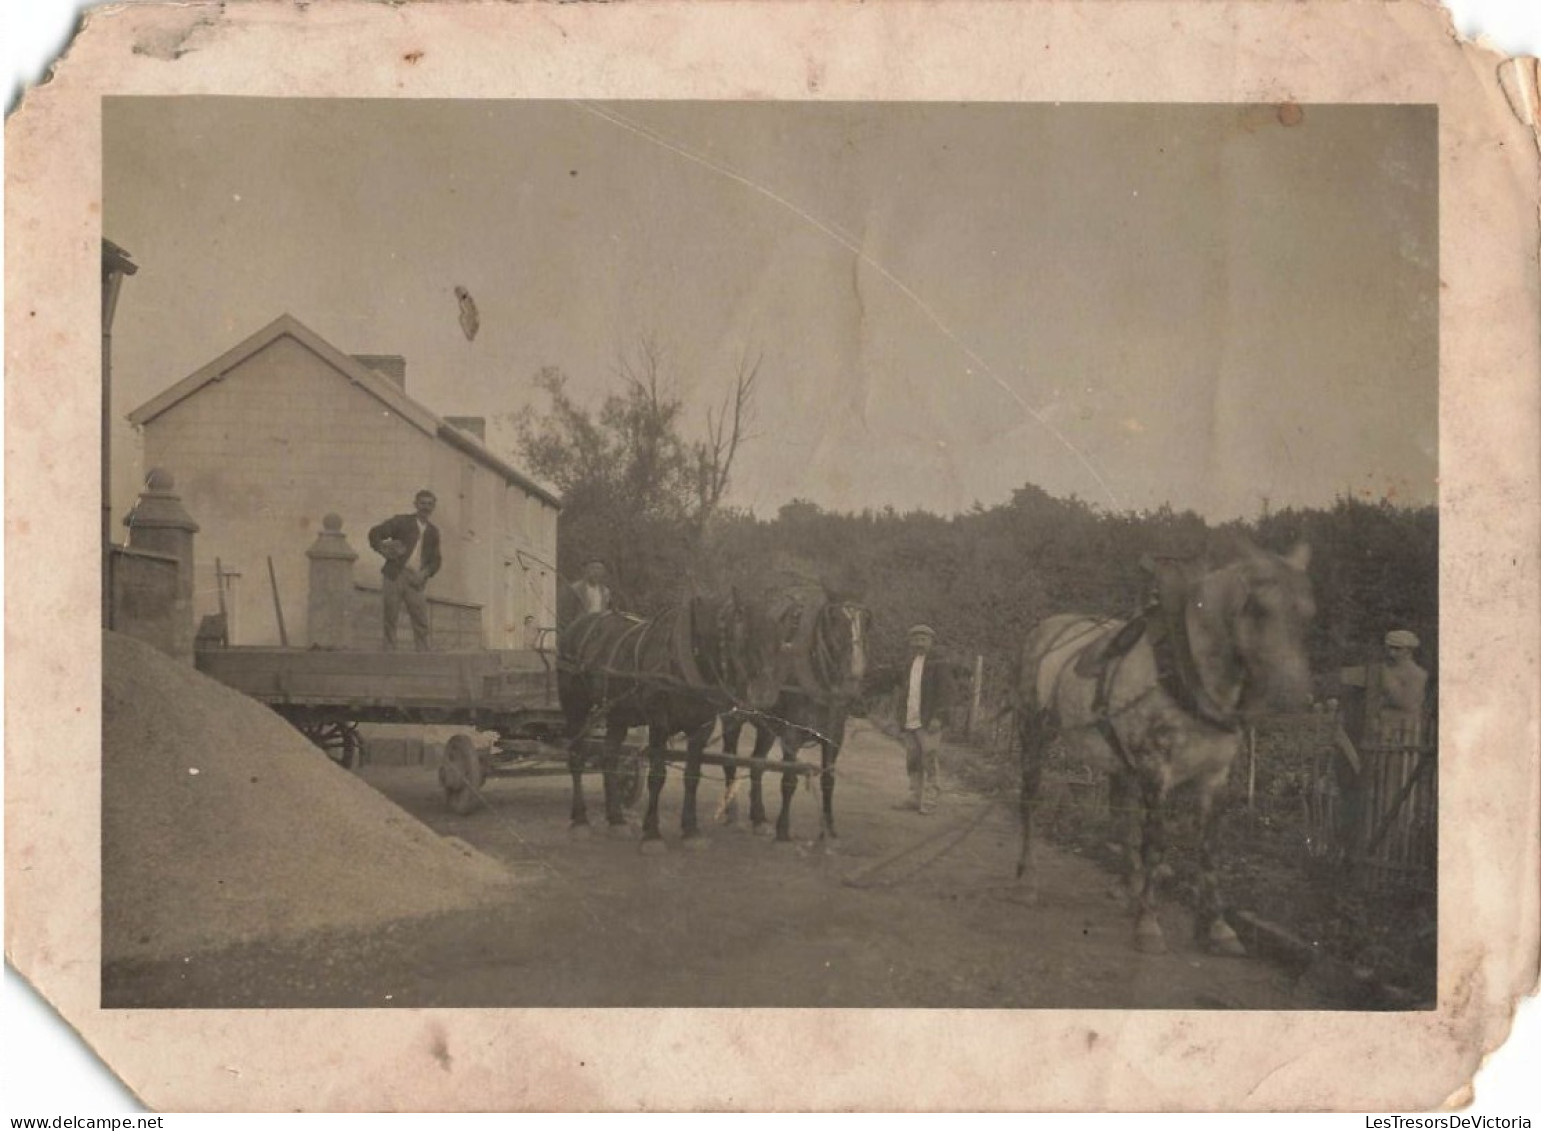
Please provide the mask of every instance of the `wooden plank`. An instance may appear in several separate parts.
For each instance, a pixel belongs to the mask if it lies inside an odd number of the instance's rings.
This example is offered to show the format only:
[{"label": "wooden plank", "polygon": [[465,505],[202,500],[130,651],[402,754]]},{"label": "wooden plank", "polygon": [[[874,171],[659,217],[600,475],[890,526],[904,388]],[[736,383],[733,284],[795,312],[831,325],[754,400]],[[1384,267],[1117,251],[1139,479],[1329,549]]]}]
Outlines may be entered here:
[{"label": "wooden plank", "polygon": [[[811,763],[773,759],[757,759],[708,751],[701,755],[702,765],[725,766],[753,769],[758,768],[769,774],[795,774],[803,776],[822,775],[822,767]],[[566,748],[542,742],[532,742],[528,746],[541,757],[554,760],[567,758]],[[597,758],[605,752],[606,743],[599,739],[585,739],[584,744],[591,758]],[[686,751],[670,746],[665,757],[672,762],[682,762],[686,757]],[[621,748],[628,753],[645,756],[645,748],[627,744]]]}]

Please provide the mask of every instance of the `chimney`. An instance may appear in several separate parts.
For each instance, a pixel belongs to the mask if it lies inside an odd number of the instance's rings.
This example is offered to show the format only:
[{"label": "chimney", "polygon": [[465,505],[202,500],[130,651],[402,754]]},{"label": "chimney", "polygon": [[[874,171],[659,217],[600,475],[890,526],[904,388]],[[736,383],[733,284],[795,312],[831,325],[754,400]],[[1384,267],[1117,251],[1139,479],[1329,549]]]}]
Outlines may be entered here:
[{"label": "chimney", "polygon": [[485,444],[486,438],[486,421],[484,416],[447,416],[444,418],[446,423],[460,430],[472,434]]},{"label": "chimney", "polygon": [[383,376],[404,391],[406,384],[406,363],[403,355],[354,354],[353,359],[373,371]]}]

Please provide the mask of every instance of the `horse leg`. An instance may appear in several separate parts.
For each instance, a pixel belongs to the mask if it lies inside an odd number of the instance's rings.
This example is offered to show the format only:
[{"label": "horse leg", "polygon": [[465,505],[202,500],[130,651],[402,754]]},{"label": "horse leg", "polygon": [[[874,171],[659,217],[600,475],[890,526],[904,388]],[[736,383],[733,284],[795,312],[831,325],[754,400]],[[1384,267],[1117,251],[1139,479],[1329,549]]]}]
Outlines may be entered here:
[{"label": "horse leg", "polygon": [[[736,825],[738,820],[738,793],[737,768],[730,763],[723,766],[724,780],[724,795],[714,817],[719,824]],[[741,718],[725,716],[722,725],[722,737],[723,753],[728,756],[736,756],[739,738],[744,724]]]},{"label": "horse leg", "polygon": [[1224,784],[1224,778],[1199,783],[1199,899],[1195,925],[1200,942],[1213,954],[1236,957],[1246,956],[1246,949],[1225,919],[1214,854],[1216,832],[1221,812],[1218,795]]},{"label": "horse leg", "polygon": [[611,837],[625,833],[626,825],[622,802],[622,792],[618,779],[618,768],[627,729],[612,724],[607,729],[603,769],[604,792],[607,826]]},{"label": "horse leg", "polygon": [[702,756],[713,726],[712,720],[687,735],[687,752],[684,773],[684,797],[681,817],[682,839],[685,846],[695,848],[704,848],[707,843],[700,833],[696,813],[697,792],[702,776]]},{"label": "horse leg", "polygon": [[820,840],[839,838],[834,826],[833,801],[836,784],[834,770],[840,749],[839,735],[833,735],[819,741],[821,756],[821,774],[820,778],[822,810]]},{"label": "horse leg", "polygon": [[572,779],[572,796],[569,831],[573,835],[582,835],[590,831],[582,783],[582,776],[588,756],[583,734],[585,727],[581,719],[576,722],[569,720],[568,733],[568,766]]},{"label": "horse leg", "polygon": [[654,725],[649,727],[648,754],[649,765],[647,782],[648,788],[648,806],[644,817],[641,849],[646,855],[662,851],[664,846],[659,826],[659,802],[667,771],[665,759],[667,751],[666,747],[668,735],[661,726]]},{"label": "horse leg", "polygon": [[1016,871],[1017,880],[1024,881],[1023,902],[1034,906],[1038,900],[1038,884],[1035,846],[1032,831],[1032,812],[1036,805],[1041,782],[1044,756],[1051,737],[1049,720],[1046,713],[1040,710],[1024,710],[1019,714],[1018,735],[1020,750],[1020,784],[1019,807],[1021,830],[1021,843]]},{"label": "horse leg", "polygon": [[[781,774],[781,805],[776,826],[776,841],[782,843],[790,842],[790,815],[792,803],[798,784],[798,775],[787,770]],[[793,731],[789,730],[781,736],[782,762],[791,762],[796,760],[797,749]]]},{"label": "horse leg", "polygon": [[1121,772],[1111,772],[1108,778],[1108,800],[1111,831],[1122,858],[1124,873],[1108,890],[1109,897],[1131,906],[1137,902],[1144,881],[1144,868],[1141,856],[1141,824],[1139,818],[1139,792],[1131,778]]},{"label": "horse leg", "polygon": [[1145,809],[1141,842],[1142,873],[1137,894],[1138,906],[1135,933],[1136,948],[1147,954],[1164,954],[1167,948],[1157,914],[1156,899],[1159,871],[1165,852],[1165,788],[1158,780],[1141,781],[1141,794]]},{"label": "horse leg", "polygon": [[[763,769],[757,765],[750,770],[751,786],[750,820],[753,833],[758,836],[770,835],[771,831],[764,804],[763,789]],[[766,758],[776,739],[776,732],[768,727],[758,727],[756,731],[756,736],[752,756],[758,763]]]}]

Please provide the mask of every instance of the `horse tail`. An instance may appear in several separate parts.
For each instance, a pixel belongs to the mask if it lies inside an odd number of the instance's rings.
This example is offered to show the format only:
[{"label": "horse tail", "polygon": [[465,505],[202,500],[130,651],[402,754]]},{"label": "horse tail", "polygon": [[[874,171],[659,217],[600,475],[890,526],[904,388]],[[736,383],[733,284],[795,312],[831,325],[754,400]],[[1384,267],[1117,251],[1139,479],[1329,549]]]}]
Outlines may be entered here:
[{"label": "horse tail", "polygon": [[1058,630],[1041,624],[1030,633],[1018,655],[1014,668],[1011,701],[1015,716],[1015,731],[1019,747],[1019,766],[1020,780],[1019,807],[1021,838],[1016,874],[1018,880],[1026,876],[1034,885],[1032,812],[1037,803],[1047,751],[1054,734],[1054,719],[1051,704],[1043,702],[1039,693],[1040,669],[1049,656],[1058,637]]},{"label": "horse tail", "polygon": [[1032,854],[1032,815],[1038,799],[1047,748],[1052,737],[1052,722],[1047,710],[1037,707],[1019,711],[1017,718],[1017,736],[1020,747],[1019,756],[1020,782],[1019,805],[1021,840],[1016,875],[1020,879],[1028,869]]}]

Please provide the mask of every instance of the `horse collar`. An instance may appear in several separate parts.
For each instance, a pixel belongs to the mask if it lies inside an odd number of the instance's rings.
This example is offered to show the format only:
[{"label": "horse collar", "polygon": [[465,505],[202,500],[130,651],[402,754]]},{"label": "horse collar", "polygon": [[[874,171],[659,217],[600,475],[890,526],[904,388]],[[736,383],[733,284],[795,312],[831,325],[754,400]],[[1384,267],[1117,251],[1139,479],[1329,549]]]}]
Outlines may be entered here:
[{"label": "horse collar", "polygon": [[1156,633],[1152,642],[1156,662],[1158,682],[1184,710],[1210,725],[1232,732],[1240,730],[1240,722],[1234,711],[1228,711],[1214,704],[1198,673],[1187,628],[1186,606],[1173,611],[1161,606],[1159,611],[1164,630]]}]

